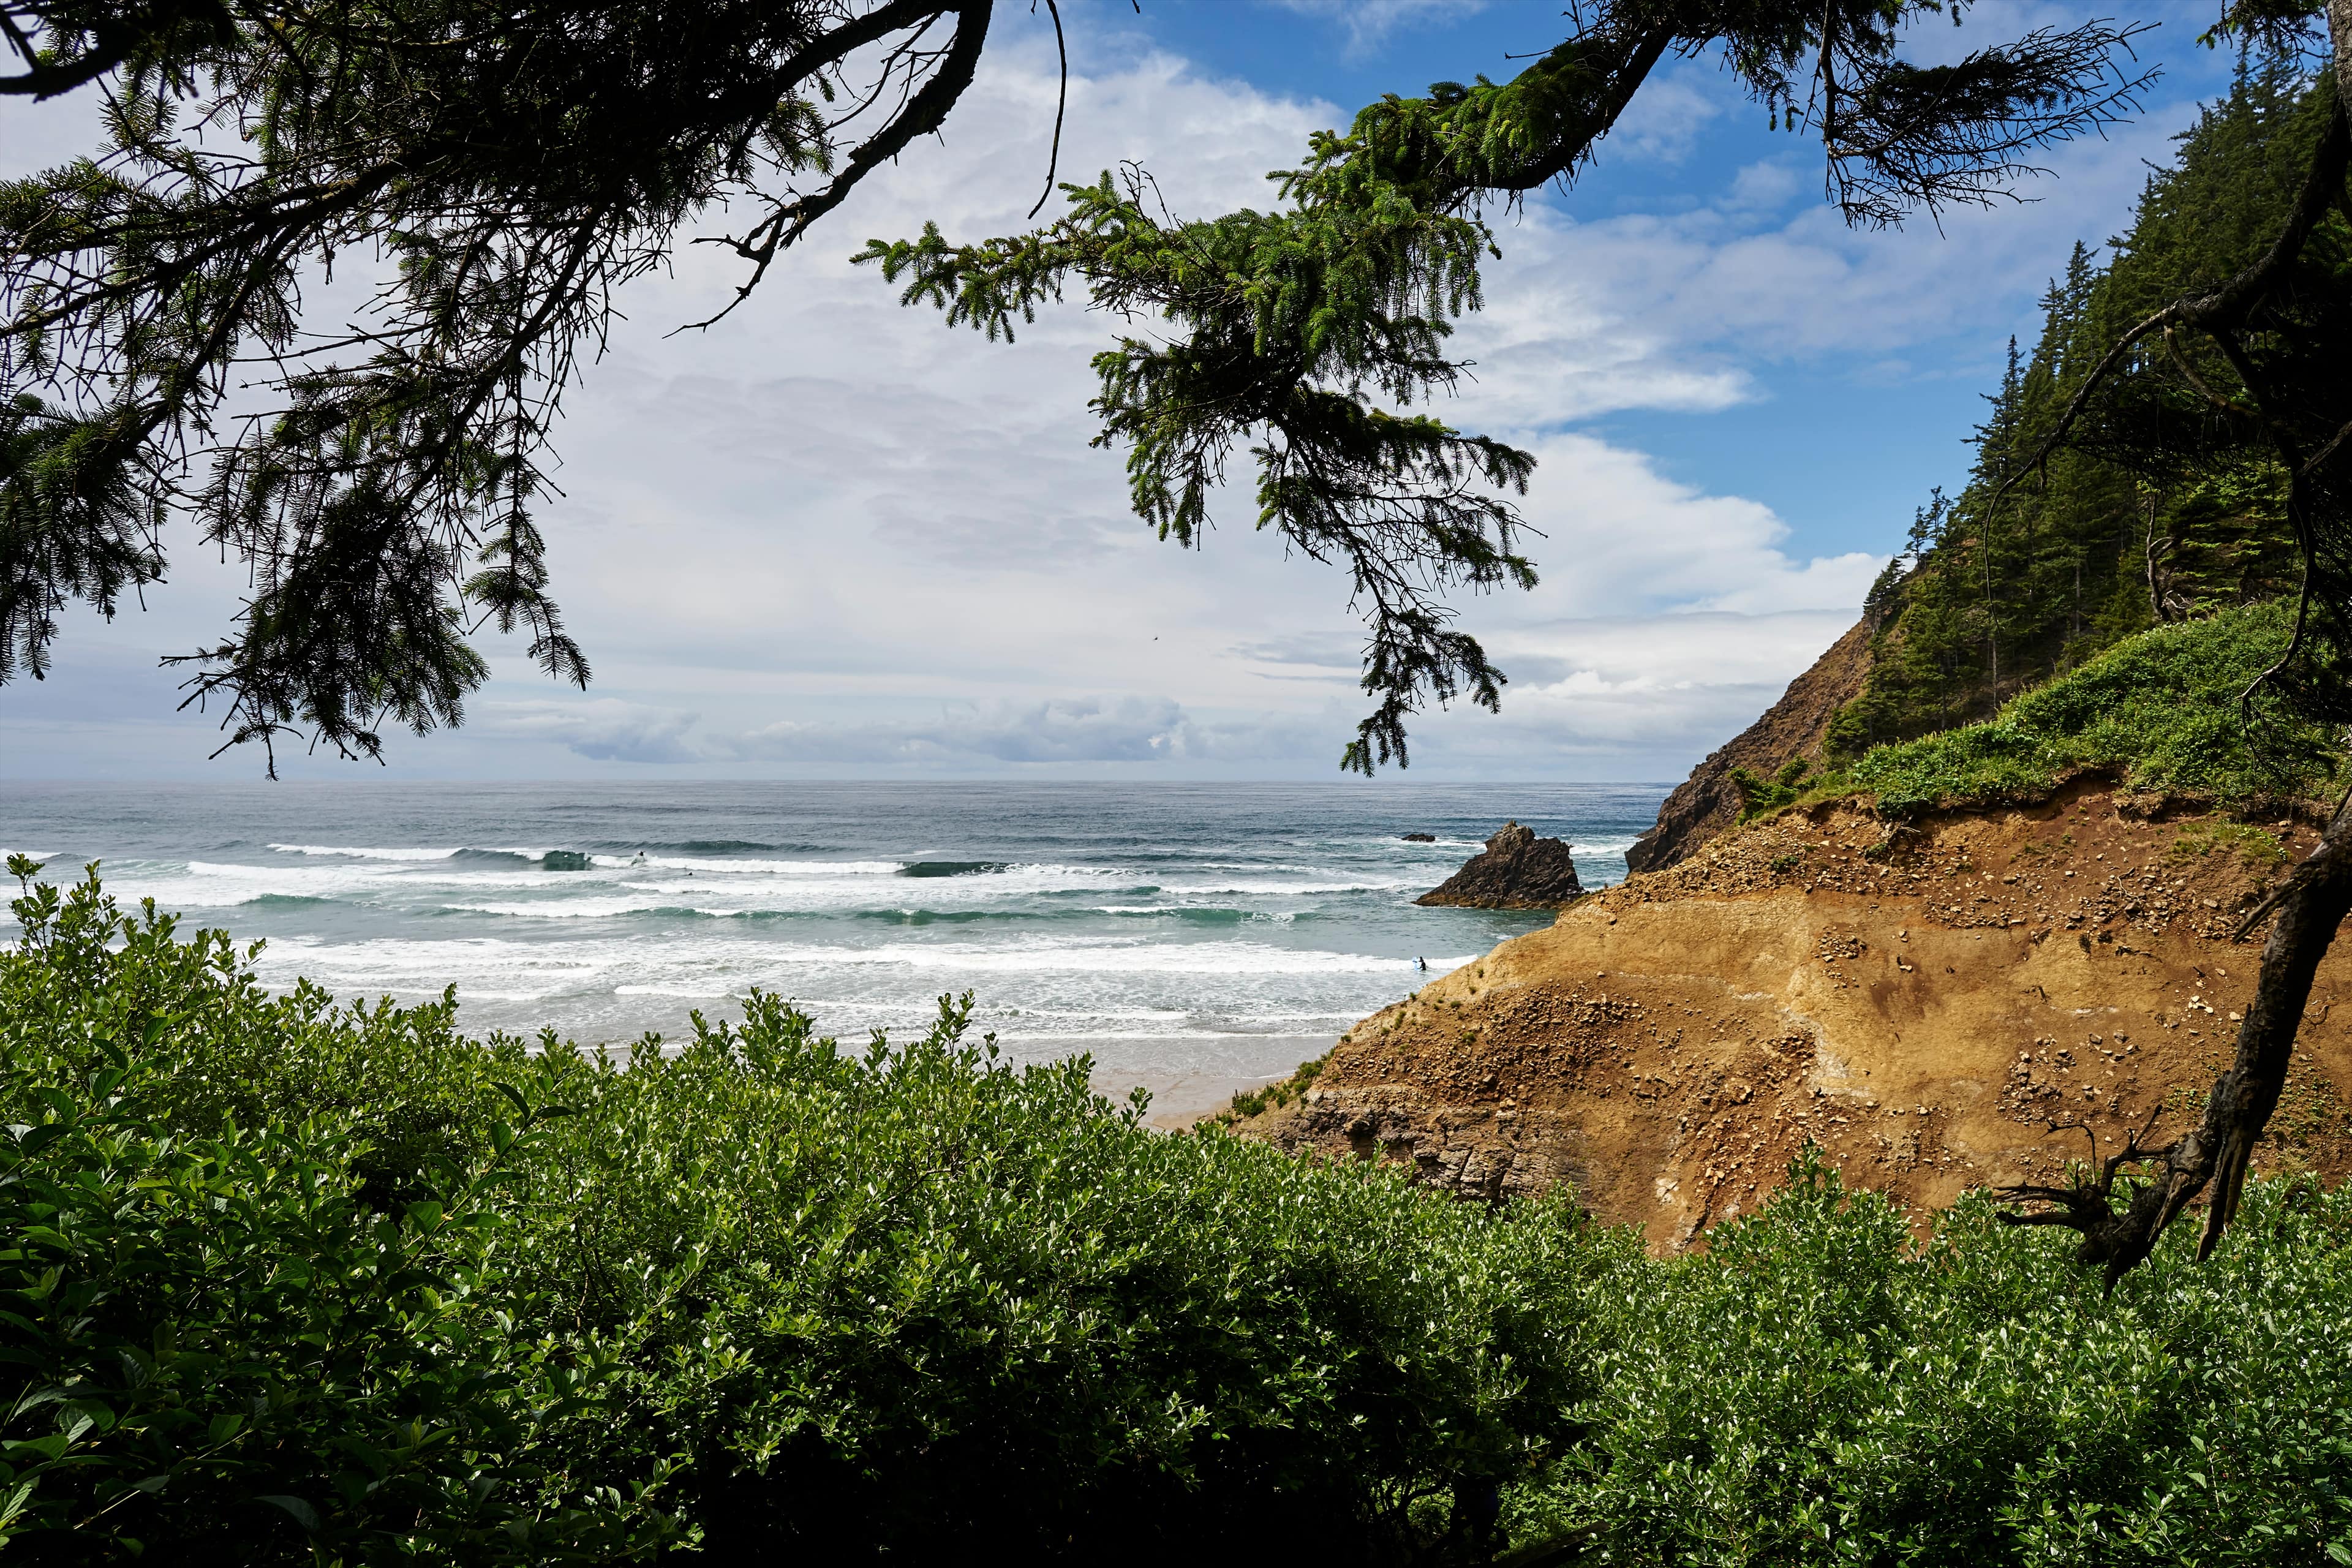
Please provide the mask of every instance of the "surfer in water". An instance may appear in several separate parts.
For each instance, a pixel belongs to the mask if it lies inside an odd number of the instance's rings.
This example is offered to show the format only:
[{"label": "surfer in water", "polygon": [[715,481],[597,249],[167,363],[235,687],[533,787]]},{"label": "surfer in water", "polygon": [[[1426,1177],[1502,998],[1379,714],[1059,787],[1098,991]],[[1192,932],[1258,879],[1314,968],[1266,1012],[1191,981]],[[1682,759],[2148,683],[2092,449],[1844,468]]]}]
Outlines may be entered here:
[{"label": "surfer in water", "polygon": [[1428,968],[1425,957],[1416,957],[1416,968],[1418,972],[1426,973]]}]

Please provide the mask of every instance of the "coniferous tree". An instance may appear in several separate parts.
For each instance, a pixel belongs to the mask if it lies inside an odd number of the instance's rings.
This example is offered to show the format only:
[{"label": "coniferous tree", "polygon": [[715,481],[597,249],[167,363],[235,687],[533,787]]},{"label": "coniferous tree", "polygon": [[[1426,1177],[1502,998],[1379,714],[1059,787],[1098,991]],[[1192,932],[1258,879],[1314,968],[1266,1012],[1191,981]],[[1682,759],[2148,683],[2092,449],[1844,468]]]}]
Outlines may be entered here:
[{"label": "coniferous tree", "polygon": [[[616,290],[667,261],[683,229],[723,207],[752,221],[722,239],[746,264],[744,289],[867,177],[940,126],[977,68],[991,0],[606,0],[589,5],[424,0],[0,0],[0,29],[20,69],[0,76],[0,91],[39,99],[95,81],[103,85],[102,143],[89,155],[0,188],[0,679],[46,672],[58,610],[80,598],[105,611],[167,569],[167,527],[176,519],[251,570],[254,587],[235,627],[190,655],[192,701],[223,701],[232,744],[301,731],[350,756],[377,755],[384,724],[452,725],[488,668],[467,638],[485,623],[529,634],[530,657],[551,677],[585,685],[590,669],[553,600],[537,509],[549,491],[543,459],[562,396],[614,321]],[[356,249],[387,263],[387,277],[354,328],[306,318],[303,272]],[[257,416],[226,418],[228,395],[240,384],[264,402]]]},{"label": "coniferous tree", "polygon": [[[2296,542],[2286,515],[2286,474],[2247,412],[2214,401],[2235,374],[2221,353],[2179,335],[2112,376],[2063,445],[2042,450],[2044,440],[2116,335],[2172,292],[2228,276],[2293,210],[2303,166],[2326,128],[2333,94],[2289,58],[2243,63],[2230,92],[2183,135],[2178,163],[2147,181],[2135,222],[2105,265],[2080,241],[2042,299],[2042,329],[2021,368],[2015,342],[1985,421],[1976,428],[1969,479],[1930,552],[1914,554],[1885,596],[1868,688],[1833,728],[1840,750],[1915,736],[1990,713],[2001,699],[2147,626],[2289,591],[2296,581]],[[2347,242],[2340,217],[2320,225],[2297,330],[2298,353],[2325,356],[2344,284],[2330,260]],[[2003,665],[1997,689],[1990,669],[1987,605]]]},{"label": "coniferous tree", "polygon": [[[233,741],[303,731],[353,755],[375,754],[384,722],[453,723],[485,668],[467,635],[484,620],[525,629],[551,675],[584,681],[588,664],[559,619],[535,510],[559,395],[610,320],[614,296],[723,203],[755,220],[722,239],[746,262],[745,290],[859,182],[938,126],[971,78],[991,20],[991,0],[806,0],[486,6],[474,0],[0,0],[21,68],[0,87],[36,97],[104,79],[115,102],[98,156],[0,189],[0,392],[12,423],[0,431],[0,676],[43,668],[58,608],[78,597],[105,607],[163,570],[172,518],[253,567],[257,591],[230,635],[191,656],[195,695],[228,703]],[[1851,222],[1885,226],[1912,210],[2000,200],[2038,149],[2123,114],[2139,79],[2116,68],[2129,28],[2042,28],[1932,68],[1901,58],[1904,30],[1949,15],[1939,0],[1606,0],[1517,78],[1382,99],[1280,178],[1276,210],[1180,224],[1160,213],[1142,178],[1067,187],[1068,215],[1044,233],[967,248],[928,237],[872,252],[911,292],[997,332],[1073,279],[1109,309],[1161,315],[1177,342],[1128,341],[1098,360],[1105,440],[1127,446],[1137,511],[1178,542],[1199,542],[1226,458],[1243,446],[1258,467],[1257,520],[1313,557],[1344,565],[1370,623],[1363,682],[1379,704],[1347,754],[1353,766],[1403,756],[1405,716],[1428,697],[1496,702],[1502,674],[1450,621],[1445,588],[1533,582],[1512,500],[1533,459],[1403,406],[1454,384],[1449,319],[1478,303],[1487,206],[1575,173],[1662,60],[1716,47],[1774,121],[1822,137],[1830,194]],[[382,245],[398,273],[356,335],[309,335],[296,279],[305,261]],[[275,405],[264,419],[216,427],[234,365],[258,366]],[[234,150],[192,132],[198,122],[234,129]]]}]

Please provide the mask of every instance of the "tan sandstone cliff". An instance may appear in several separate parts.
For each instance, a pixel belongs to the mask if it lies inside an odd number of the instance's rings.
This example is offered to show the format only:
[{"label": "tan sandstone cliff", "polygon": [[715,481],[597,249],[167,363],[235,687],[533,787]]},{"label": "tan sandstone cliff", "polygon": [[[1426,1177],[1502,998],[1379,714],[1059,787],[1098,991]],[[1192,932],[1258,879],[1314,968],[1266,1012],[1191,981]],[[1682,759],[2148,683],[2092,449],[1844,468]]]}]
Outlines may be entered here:
[{"label": "tan sandstone cliff", "polygon": [[[1642,1226],[1659,1248],[1688,1246],[1710,1225],[1755,1206],[1808,1137],[1854,1179],[1923,1209],[1948,1204],[1967,1186],[2055,1177],[2066,1159],[2109,1152],[2154,1112],[2159,1142],[2195,1110],[2235,1042],[2232,1015],[2251,994],[2260,941],[2231,942],[2245,910],[2316,839],[2308,822],[2241,825],[2083,781],[2038,806],[1933,817],[1902,831],[1846,805],[1794,813],[1732,832],[1671,869],[1633,877],[1362,1022],[1338,1047],[1304,1095],[1240,1128],[1293,1150],[1410,1162],[1432,1182],[1475,1195],[1537,1191],[1570,1180],[1600,1219]],[[2333,1181],[2352,1163],[2352,1019],[2332,1012],[2352,991],[2352,952],[2341,946],[2321,971],[2289,1085],[2257,1168],[2310,1167]]]}]

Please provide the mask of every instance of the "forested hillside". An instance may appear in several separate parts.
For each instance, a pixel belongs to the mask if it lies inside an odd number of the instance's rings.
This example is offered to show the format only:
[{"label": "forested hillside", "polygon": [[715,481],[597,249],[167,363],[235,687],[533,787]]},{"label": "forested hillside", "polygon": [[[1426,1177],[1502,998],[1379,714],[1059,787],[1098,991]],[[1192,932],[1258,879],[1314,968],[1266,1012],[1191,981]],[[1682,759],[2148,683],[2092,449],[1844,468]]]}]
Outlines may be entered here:
[{"label": "forested hillside", "polygon": [[[2100,389],[2064,444],[2036,464],[2035,456],[2095,363],[2131,327],[2181,293],[2215,287],[2258,257],[2290,211],[2329,107],[2328,90],[2289,63],[2243,65],[2232,90],[2184,135],[2173,167],[2151,172],[2129,234],[2097,249],[2080,242],[2046,294],[2043,331],[2028,355],[2011,340],[2007,374],[1973,440],[1977,458],[1967,487],[1920,508],[1906,548],[1871,591],[1872,668],[1864,690],[1831,721],[1826,749],[1838,757],[1990,716],[2005,697],[2081,663],[2129,634],[2293,589],[2299,562],[2286,511],[2287,480],[2237,372],[2205,334],[2151,333]],[[2289,301],[2254,322],[2249,354],[2298,381],[2342,377],[2352,362],[2352,230],[2341,210],[2330,213],[2302,255]]]}]

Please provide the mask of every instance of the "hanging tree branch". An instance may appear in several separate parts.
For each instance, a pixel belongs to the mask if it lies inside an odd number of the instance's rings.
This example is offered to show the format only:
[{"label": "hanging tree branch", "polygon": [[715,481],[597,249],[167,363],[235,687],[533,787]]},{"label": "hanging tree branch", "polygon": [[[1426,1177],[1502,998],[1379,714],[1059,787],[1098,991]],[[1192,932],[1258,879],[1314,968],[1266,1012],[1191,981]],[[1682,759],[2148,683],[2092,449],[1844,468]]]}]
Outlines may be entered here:
[{"label": "hanging tree branch", "polygon": [[1727,6],[1691,0],[1612,0],[1572,14],[1573,34],[1507,82],[1438,83],[1423,98],[1387,97],[1360,111],[1347,132],[1314,136],[1300,166],[1276,174],[1276,209],[1180,221],[1156,207],[1139,171],[1065,187],[1066,216],[1034,233],[955,246],[930,226],[917,239],[874,240],[860,257],[950,321],[1006,337],[1075,282],[1098,309],[1162,326],[1165,342],[1129,336],[1096,358],[1100,442],[1126,447],[1133,510],[1165,538],[1199,546],[1226,461],[1244,447],[1259,467],[1257,524],[1313,558],[1346,563],[1366,627],[1361,687],[1376,704],[1341,755],[1346,769],[1406,762],[1405,722],[1428,701],[1497,706],[1505,679],[1475,638],[1457,629],[1446,593],[1535,584],[1517,502],[1534,464],[1531,456],[1401,408],[1454,390],[1472,366],[1447,352],[1454,318],[1482,304],[1479,266],[1496,247],[1485,213],[1582,170],[1663,60],[1714,47],[1773,118],[1821,131],[1833,195],[1850,223],[1882,227],[1915,211],[1995,202],[2032,171],[2027,153],[2106,125],[2129,110],[2149,74],[2121,68],[2137,29],[2098,22],[2033,32],[1948,67],[1915,68],[1897,58],[1900,32],[1914,19],[1949,13],[1923,0],[1759,0]]},{"label": "hanging tree branch", "polygon": [[[751,265],[740,300],[782,251],[943,120],[971,81],[993,10],[992,0],[625,0],[587,7],[441,0],[0,0],[0,52],[22,64],[0,89],[34,99],[102,81],[104,142],[91,157],[0,185],[0,675],[46,675],[60,608],[79,598],[111,615],[123,593],[163,577],[164,523],[180,517],[251,574],[246,605],[229,633],[191,656],[190,701],[224,703],[228,744],[274,745],[292,733],[350,757],[380,757],[383,725],[453,726],[488,668],[467,637],[486,625],[529,632],[530,658],[551,678],[584,683],[588,660],[563,628],[532,509],[552,492],[542,466],[565,390],[606,341],[618,289],[667,262],[683,231],[722,203],[763,204],[761,226],[730,244]],[[359,247],[381,279],[352,331],[308,331],[301,282]],[[821,106],[845,96],[873,115],[828,121]]]}]

